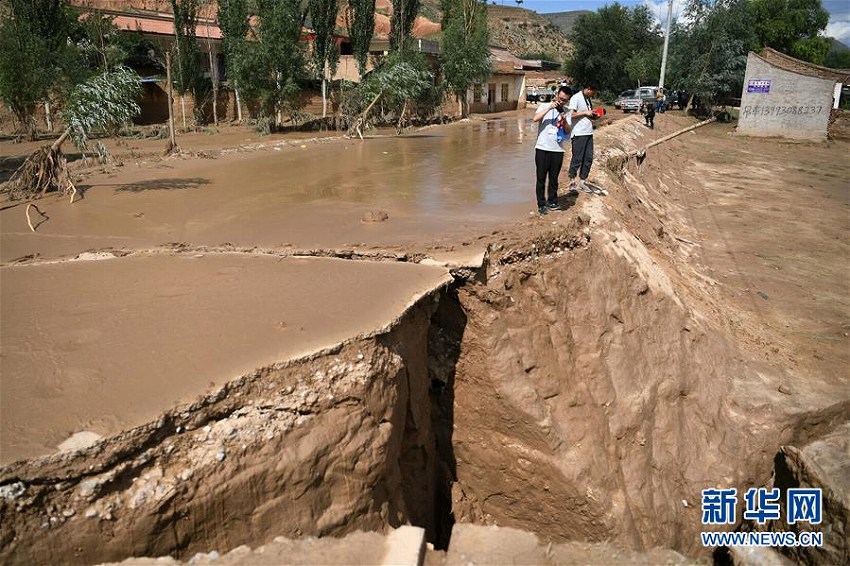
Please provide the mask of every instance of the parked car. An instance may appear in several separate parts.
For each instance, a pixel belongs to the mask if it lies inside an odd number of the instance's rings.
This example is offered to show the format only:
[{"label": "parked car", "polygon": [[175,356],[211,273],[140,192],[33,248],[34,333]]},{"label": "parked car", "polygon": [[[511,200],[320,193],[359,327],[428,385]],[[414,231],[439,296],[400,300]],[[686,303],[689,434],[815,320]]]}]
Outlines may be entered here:
[{"label": "parked car", "polygon": [[631,90],[626,90],[620,93],[618,97],[615,99],[614,104],[615,108],[621,108],[622,102],[623,100],[634,97],[635,93],[635,89],[629,89]]},{"label": "parked car", "polygon": [[622,99],[620,102],[620,108],[625,112],[634,112],[638,111],[643,103],[647,101],[654,103],[658,88],[654,86],[648,86],[646,87],[640,87],[636,89],[631,97]]},{"label": "parked car", "polygon": [[528,86],[526,90],[526,100],[529,102],[550,102],[554,97],[556,91],[548,87],[532,86]]}]

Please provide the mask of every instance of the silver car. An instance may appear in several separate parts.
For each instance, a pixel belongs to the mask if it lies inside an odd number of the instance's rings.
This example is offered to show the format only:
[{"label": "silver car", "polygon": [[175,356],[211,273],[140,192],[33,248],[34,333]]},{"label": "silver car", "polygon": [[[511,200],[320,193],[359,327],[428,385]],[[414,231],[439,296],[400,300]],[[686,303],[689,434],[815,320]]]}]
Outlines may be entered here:
[{"label": "silver car", "polygon": [[634,97],[635,93],[635,90],[631,89],[630,90],[626,90],[620,93],[620,95],[615,99],[614,104],[615,108],[621,108],[623,100]]},{"label": "silver car", "polygon": [[651,86],[647,87],[639,87],[630,98],[622,99],[620,107],[624,112],[638,111],[644,102],[651,102],[654,104],[657,91],[657,87]]}]

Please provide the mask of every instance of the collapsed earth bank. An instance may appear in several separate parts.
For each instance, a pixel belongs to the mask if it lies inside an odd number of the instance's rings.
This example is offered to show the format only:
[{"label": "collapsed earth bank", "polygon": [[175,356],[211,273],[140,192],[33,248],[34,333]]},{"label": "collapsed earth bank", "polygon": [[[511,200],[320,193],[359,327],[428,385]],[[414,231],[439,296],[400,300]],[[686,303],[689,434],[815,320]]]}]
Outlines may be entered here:
[{"label": "collapsed earth bank", "polygon": [[518,527],[551,541],[611,541],[636,551],[666,546],[696,557],[708,552],[699,545],[702,488],[768,486],[781,446],[804,446],[839,429],[850,414],[850,390],[844,378],[790,370],[760,355],[729,332],[725,311],[706,290],[705,275],[695,271],[684,219],[660,204],[669,181],[645,162],[639,166],[625,157],[636,124],[629,122],[610,127],[603,161],[619,164],[600,178],[612,193],[606,203],[565,198],[561,214],[532,219],[489,236],[487,261],[479,271],[456,271],[456,283],[424,297],[387,330],[305,358],[258,369],[195,403],[164,414],[159,420],[103,441],[83,451],[16,463],[0,470],[0,558],[9,563],[97,562],[166,554],[185,559],[198,552],[264,544],[276,537],[332,536],[411,523],[425,528],[430,541],[445,546],[453,521]]}]

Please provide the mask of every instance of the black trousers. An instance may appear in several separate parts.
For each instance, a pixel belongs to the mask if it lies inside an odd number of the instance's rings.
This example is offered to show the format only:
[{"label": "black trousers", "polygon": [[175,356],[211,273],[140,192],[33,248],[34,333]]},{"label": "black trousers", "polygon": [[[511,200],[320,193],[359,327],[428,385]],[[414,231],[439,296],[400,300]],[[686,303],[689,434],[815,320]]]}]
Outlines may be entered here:
[{"label": "black trousers", "polygon": [[[535,149],[536,178],[536,198],[538,207],[542,207],[549,203],[556,204],[558,192],[558,178],[563,164],[564,152],[553,152],[540,149]],[[548,201],[544,193],[547,175],[548,177]]]},{"label": "black trousers", "polygon": [[574,136],[572,139],[572,155],[569,170],[569,175],[570,179],[574,179],[579,172],[581,180],[586,180],[589,175],[593,159],[594,147],[592,134],[584,136]]}]

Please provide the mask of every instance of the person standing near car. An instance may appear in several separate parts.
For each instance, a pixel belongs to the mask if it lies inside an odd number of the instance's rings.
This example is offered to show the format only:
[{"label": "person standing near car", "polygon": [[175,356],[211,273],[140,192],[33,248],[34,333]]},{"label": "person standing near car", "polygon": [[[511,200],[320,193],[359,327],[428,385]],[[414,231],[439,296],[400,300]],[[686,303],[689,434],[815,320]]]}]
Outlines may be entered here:
[{"label": "person standing near car", "polygon": [[[557,198],[558,194],[558,179],[563,163],[564,155],[563,142],[569,138],[570,125],[567,107],[572,91],[568,86],[561,86],[558,91],[553,101],[540,104],[533,118],[533,122],[538,122],[538,134],[535,149],[536,181],[536,196],[538,211],[541,215],[545,215],[551,210],[558,210]],[[547,176],[548,178],[548,199],[545,193]]]},{"label": "person standing near car", "polygon": [[[570,180],[569,188],[570,192],[576,192],[580,189],[588,193],[595,193],[586,183],[592,165],[594,149],[593,138],[593,121],[598,116],[593,112],[592,97],[598,93],[598,84],[590,80],[582,90],[573,95],[569,102],[569,114],[572,124],[572,142],[571,146],[572,154],[568,175]],[[578,175],[579,181],[575,182]]]},{"label": "person standing near car", "polygon": [[654,105],[651,101],[647,101],[642,104],[640,112],[645,116],[645,125],[651,129],[654,129],[654,124],[655,110]]}]

